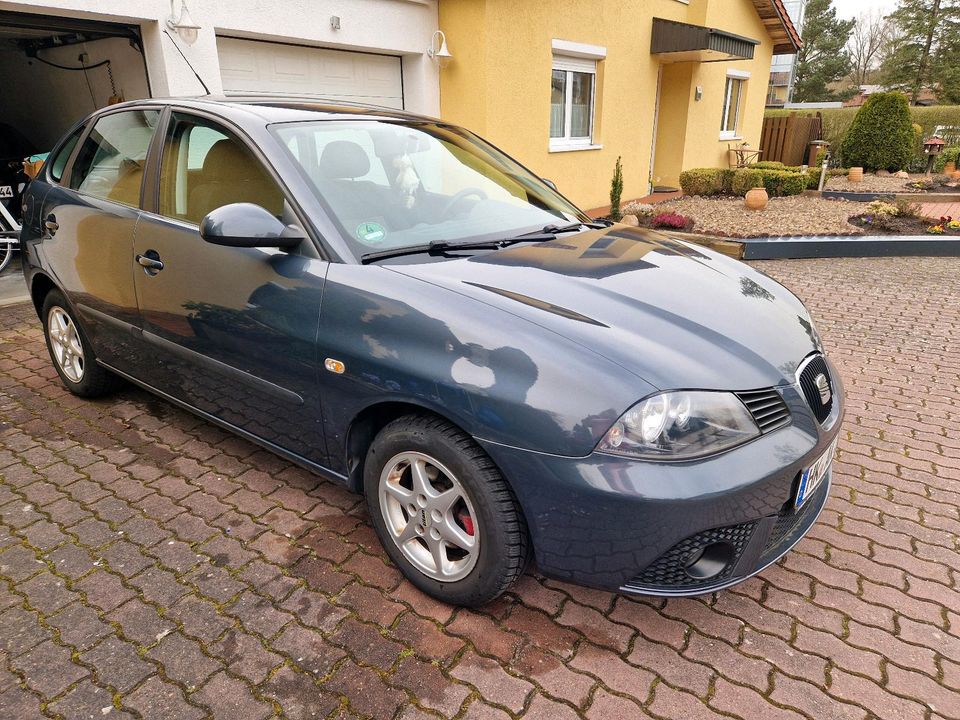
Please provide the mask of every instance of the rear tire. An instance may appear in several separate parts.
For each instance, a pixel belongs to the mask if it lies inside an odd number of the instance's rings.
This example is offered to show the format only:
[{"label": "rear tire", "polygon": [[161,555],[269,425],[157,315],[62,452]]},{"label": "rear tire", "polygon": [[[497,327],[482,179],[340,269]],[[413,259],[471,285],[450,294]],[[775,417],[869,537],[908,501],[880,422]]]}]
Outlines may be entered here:
[{"label": "rear tire", "polygon": [[14,244],[0,239],[0,272],[2,272],[10,262],[12,258],[14,250]]},{"label": "rear tire", "polygon": [[470,607],[482,605],[499,596],[523,573],[530,553],[526,522],[512,492],[491,460],[469,435],[440,418],[409,414],[390,423],[379,432],[368,450],[364,468],[364,488],[372,523],[388,555],[412,584],[430,596],[447,603]]},{"label": "rear tire", "polygon": [[76,320],[63,295],[59,290],[51,290],[44,299],[41,314],[47,347],[54,366],[63,383],[71,393],[81,397],[94,398],[109,394],[122,385],[120,378],[99,365],[96,361],[96,354]]}]

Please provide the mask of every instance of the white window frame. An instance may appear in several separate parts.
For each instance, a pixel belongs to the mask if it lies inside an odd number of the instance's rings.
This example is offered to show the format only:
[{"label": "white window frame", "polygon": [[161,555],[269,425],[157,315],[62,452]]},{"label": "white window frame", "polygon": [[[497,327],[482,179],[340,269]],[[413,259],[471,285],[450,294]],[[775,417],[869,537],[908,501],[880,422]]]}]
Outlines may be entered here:
[{"label": "white window frame", "polygon": [[[555,39],[552,42],[553,58],[551,73],[558,71],[567,73],[565,85],[564,112],[564,133],[562,137],[549,137],[549,152],[559,152],[602,149],[602,145],[594,143],[597,95],[597,63],[606,57],[606,48],[597,46]],[[575,71],[592,75],[590,106],[590,120],[589,135],[585,137],[571,137],[572,115],[572,75]]]},{"label": "white window frame", "polygon": [[[734,140],[741,139],[740,126],[747,84],[751,76],[751,72],[736,70],[728,70],[726,74],[722,110],[720,140]],[[730,81],[741,81],[740,90],[734,121],[733,129],[723,127],[727,117],[727,112],[731,99],[734,84]]]}]

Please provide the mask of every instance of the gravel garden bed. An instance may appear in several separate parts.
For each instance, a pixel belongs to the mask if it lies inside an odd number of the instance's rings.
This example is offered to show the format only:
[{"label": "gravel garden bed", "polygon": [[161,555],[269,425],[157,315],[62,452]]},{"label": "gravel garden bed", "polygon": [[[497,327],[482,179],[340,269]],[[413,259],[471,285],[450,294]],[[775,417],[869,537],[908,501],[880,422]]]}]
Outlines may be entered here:
[{"label": "gravel garden bed", "polygon": [[[778,236],[831,235],[861,235],[865,231],[847,222],[850,217],[863,213],[865,207],[860,203],[798,195],[780,198],[771,198],[765,210],[753,211],[746,208],[742,197],[687,197],[656,204],[654,213],[675,213],[693,220],[693,232],[713,236],[740,238]],[[631,205],[623,207],[623,214],[633,214],[647,206]],[[660,228],[668,232],[670,228]]]},{"label": "gravel garden bed", "polygon": [[897,177],[893,175],[885,176],[879,176],[872,174],[864,174],[862,181],[857,183],[850,182],[846,176],[836,176],[828,178],[824,189],[830,191],[872,193],[923,193],[921,189],[907,186],[912,182],[922,181],[925,176],[915,174],[907,178]]}]

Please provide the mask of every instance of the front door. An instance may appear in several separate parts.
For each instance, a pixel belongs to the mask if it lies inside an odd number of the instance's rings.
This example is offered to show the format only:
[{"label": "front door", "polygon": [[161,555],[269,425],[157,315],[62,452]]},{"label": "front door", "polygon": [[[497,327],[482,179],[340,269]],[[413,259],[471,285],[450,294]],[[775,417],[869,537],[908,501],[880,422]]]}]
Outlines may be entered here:
[{"label": "front door", "polygon": [[173,111],[167,126],[160,161],[158,212],[144,212],[134,240],[135,282],[145,346],[152,353],[141,374],[147,381],[176,398],[290,452],[320,464],[326,461],[316,377],[316,339],[327,263],[319,259],[307,240],[293,253],[273,248],[235,248],[209,244],[200,237],[197,225],[211,210],[235,202],[254,202],[290,223],[293,219],[283,193],[253,152],[230,129],[203,117]]}]

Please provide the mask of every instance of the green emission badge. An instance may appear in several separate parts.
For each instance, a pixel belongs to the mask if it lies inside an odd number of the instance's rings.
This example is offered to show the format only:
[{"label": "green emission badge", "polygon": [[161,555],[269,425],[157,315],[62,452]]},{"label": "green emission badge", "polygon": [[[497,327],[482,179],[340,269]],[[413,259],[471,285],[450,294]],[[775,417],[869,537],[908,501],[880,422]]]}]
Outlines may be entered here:
[{"label": "green emission badge", "polygon": [[384,239],[386,234],[383,226],[378,223],[372,222],[367,222],[359,225],[355,232],[357,238],[363,242],[373,245],[379,244]]}]

